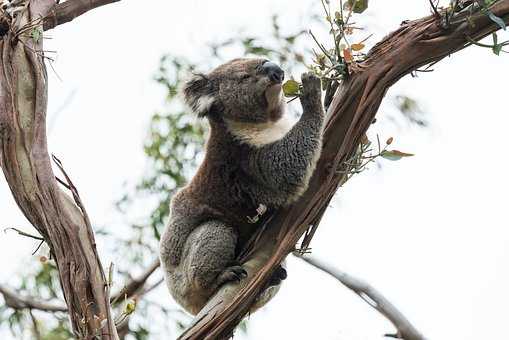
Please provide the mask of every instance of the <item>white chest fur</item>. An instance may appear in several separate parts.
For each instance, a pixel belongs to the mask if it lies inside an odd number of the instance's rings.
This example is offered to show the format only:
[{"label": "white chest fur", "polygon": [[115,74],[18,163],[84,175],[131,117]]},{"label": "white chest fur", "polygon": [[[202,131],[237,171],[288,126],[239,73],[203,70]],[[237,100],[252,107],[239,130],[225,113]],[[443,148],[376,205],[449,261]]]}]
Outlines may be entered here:
[{"label": "white chest fur", "polygon": [[227,126],[229,130],[240,142],[248,144],[252,146],[259,147],[272,143],[281,139],[289,132],[295,123],[288,115],[283,115],[283,117],[276,122],[258,123],[251,123],[237,122],[229,120],[227,122]]}]

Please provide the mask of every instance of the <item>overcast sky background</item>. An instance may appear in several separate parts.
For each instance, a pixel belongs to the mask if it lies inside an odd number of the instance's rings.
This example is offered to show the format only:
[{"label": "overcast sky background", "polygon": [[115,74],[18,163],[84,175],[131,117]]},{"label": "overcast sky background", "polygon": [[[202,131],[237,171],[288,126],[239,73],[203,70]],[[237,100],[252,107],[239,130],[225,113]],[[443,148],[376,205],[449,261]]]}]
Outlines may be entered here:
[{"label": "overcast sky background", "polygon": [[[415,153],[415,157],[395,162],[385,161],[381,170],[374,167],[351,180],[336,196],[312,244],[314,256],[368,281],[386,295],[429,339],[446,340],[508,339],[507,308],[509,301],[509,237],[507,217],[509,163],[506,158],[508,117],[507,98],[508,54],[497,57],[486,49],[472,47],[437,64],[434,72],[404,78],[391,89],[378,113],[379,117],[394,113],[393,97],[401,93],[419,101],[432,125],[425,130],[387,123],[374,124],[372,132],[384,138],[395,136],[394,148]],[[151,115],[163,104],[164,92],[152,79],[162,53],[198,56],[207,42],[235,35],[240,29],[260,33],[267,32],[272,13],[281,13],[284,28],[299,27],[299,21],[312,5],[319,6],[319,0],[293,1],[198,1],[130,0],[97,9],[49,33],[52,38],[45,47],[57,51],[55,68],[61,80],[50,70],[49,120],[68,98],[72,99],[54,121],[50,132],[49,147],[63,162],[79,190],[94,224],[106,226],[114,222],[113,203],[123,192],[123,182],[136,182],[147,166],[142,147]],[[251,317],[248,337],[237,338],[262,340],[283,339],[382,339],[382,335],[393,331],[392,326],[356,296],[329,277],[294,259],[289,259],[289,276],[280,293],[267,308]],[[370,41],[374,43],[399,25],[401,21],[429,14],[429,1],[371,1],[370,8],[360,21],[374,36]],[[0,281],[11,282],[24,263],[38,260],[31,256],[34,242],[3,231],[0,235]],[[18,209],[2,176],[0,180],[0,227],[31,228]],[[102,253],[103,265],[115,260],[115,255]],[[165,289],[159,289],[160,299],[171,301]]]}]

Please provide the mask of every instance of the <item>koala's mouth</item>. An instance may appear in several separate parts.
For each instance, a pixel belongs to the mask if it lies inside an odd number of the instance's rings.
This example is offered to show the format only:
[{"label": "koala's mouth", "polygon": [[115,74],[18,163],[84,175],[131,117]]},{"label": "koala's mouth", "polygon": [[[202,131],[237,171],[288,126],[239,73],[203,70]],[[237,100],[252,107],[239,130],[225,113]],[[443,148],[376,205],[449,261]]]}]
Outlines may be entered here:
[{"label": "koala's mouth", "polygon": [[267,87],[265,91],[265,96],[267,103],[267,110],[269,114],[269,119],[272,121],[277,121],[282,115],[284,110],[283,105],[284,107],[284,100],[282,90],[282,86],[279,82],[275,84],[272,84]]},{"label": "koala's mouth", "polygon": [[275,104],[279,102],[282,95],[282,86],[279,82],[275,84],[271,84],[266,88],[265,92],[265,96],[269,105],[270,106],[272,102],[273,103]]}]

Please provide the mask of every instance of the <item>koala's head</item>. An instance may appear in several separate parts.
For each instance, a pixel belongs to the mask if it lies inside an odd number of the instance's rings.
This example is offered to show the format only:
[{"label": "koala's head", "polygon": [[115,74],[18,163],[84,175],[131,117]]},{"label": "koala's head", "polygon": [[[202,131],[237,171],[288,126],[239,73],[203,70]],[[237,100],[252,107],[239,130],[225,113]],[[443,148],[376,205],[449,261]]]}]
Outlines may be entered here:
[{"label": "koala's head", "polygon": [[278,65],[265,59],[255,58],[238,58],[230,61],[216,68],[207,74],[197,74],[184,84],[182,91],[186,102],[198,116],[213,116],[237,122],[256,123],[261,123],[277,121],[284,112],[284,100],[281,89],[284,76],[284,72]]}]

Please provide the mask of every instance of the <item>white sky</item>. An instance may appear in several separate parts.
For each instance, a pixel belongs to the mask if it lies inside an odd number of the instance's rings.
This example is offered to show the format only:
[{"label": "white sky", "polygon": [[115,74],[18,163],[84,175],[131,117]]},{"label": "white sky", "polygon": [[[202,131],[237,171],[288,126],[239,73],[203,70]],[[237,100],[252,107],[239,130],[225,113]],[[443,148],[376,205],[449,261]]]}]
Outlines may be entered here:
[{"label": "white sky", "polygon": [[[426,131],[387,124],[375,124],[372,131],[384,137],[395,136],[394,148],[414,153],[415,157],[397,162],[386,161],[381,171],[375,167],[350,181],[340,192],[327,213],[313,243],[314,255],[368,281],[386,295],[430,339],[508,339],[507,306],[509,302],[509,236],[506,210],[509,164],[504,154],[507,144],[508,110],[504,104],[507,94],[505,81],[509,64],[507,54],[497,58],[488,50],[472,47],[438,64],[435,72],[422,74],[417,78],[406,77],[391,89],[379,112],[380,117],[392,111],[391,97],[398,94],[410,95],[421,103],[433,125]],[[171,2],[162,0],[126,1],[95,10],[50,33],[52,39],[46,47],[58,51],[55,67],[62,81],[51,72],[49,114],[56,112],[70,94],[75,93],[72,100],[55,122],[49,140],[50,150],[60,157],[81,193],[91,217],[98,226],[112,223],[113,202],[121,195],[123,181],[136,182],[146,165],[142,147],[151,114],[162,105],[164,92],[152,79],[160,57],[165,52],[196,56],[209,40],[234,35],[241,28],[260,33],[266,32],[271,13],[280,13],[289,26],[299,23],[299,15],[304,15],[314,1],[203,1]],[[332,279],[296,260],[289,259],[289,276],[280,293],[268,307],[250,318],[249,339],[263,340],[280,339],[381,339],[384,333],[393,332],[392,326],[365,303]],[[404,21],[428,14],[428,1],[394,0],[390,2],[374,1],[362,21],[374,35],[373,43]],[[30,261],[34,243],[11,233],[0,233],[0,281],[9,282],[23,263]],[[0,180],[0,227],[31,228],[18,210],[2,176]],[[114,254],[103,254],[103,264],[114,260]],[[162,299],[170,299],[164,290],[159,290]]]}]

